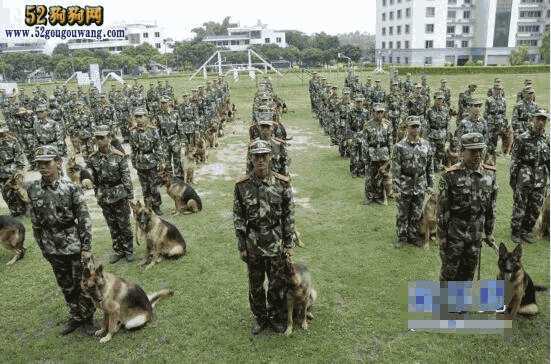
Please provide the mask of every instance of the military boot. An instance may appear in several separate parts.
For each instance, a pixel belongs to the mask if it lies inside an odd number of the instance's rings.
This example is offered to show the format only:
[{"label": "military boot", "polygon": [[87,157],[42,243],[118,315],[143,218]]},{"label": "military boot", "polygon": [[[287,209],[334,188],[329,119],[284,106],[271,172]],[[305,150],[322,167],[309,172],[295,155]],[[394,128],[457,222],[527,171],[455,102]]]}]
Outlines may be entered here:
[{"label": "military boot", "polygon": [[251,335],[255,336],[257,335],[267,328],[267,326],[268,326],[266,322],[262,320],[259,320],[255,319],[251,328]]},{"label": "military boot", "polygon": [[66,323],[60,333],[63,336],[68,335],[68,334],[73,332],[74,331],[82,325],[82,321],[78,321],[72,318],[70,318]]}]

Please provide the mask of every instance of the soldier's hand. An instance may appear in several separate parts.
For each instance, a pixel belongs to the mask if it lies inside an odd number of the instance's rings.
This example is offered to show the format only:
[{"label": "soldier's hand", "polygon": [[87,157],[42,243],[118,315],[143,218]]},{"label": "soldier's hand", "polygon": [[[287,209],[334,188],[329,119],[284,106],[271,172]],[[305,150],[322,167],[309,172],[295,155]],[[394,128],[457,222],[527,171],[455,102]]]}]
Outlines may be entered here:
[{"label": "soldier's hand", "polygon": [[283,250],[283,254],[288,257],[290,257],[294,255],[294,252],[292,248],[284,248]]},{"label": "soldier's hand", "polygon": [[87,263],[90,259],[92,256],[92,252],[90,251],[82,251],[81,254],[81,262],[83,263]]},{"label": "soldier's hand", "polygon": [[243,250],[239,252],[240,256],[240,258],[243,262],[247,262],[248,258],[247,251],[245,250]]},{"label": "soldier's hand", "polygon": [[491,235],[484,238],[484,242],[490,247],[493,248],[497,253],[498,249],[495,243],[495,239],[494,239],[493,235]]}]

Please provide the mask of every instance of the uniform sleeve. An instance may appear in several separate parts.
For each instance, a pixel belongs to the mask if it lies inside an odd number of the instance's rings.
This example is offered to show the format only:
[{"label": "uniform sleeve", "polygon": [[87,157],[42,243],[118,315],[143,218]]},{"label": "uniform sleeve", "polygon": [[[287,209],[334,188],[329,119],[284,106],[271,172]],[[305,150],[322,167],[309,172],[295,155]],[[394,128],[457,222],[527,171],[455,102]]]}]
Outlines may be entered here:
[{"label": "uniform sleeve", "polygon": [[288,176],[289,174],[289,166],[290,162],[288,154],[284,144],[282,143],[280,147],[280,160],[282,171],[281,171],[283,175]]},{"label": "uniform sleeve", "polygon": [[438,208],[437,209],[437,225],[438,237],[442,240],[447,240],[447,228],[450,218],[449,202],[448,181],[448,177],[444,174],[441,178],[439,184]]},{"label": "uniform sleeve", "polygon": [[519,105],[515,106],[512,113],[511,122],[511,126],[515,134],[515,135],[519,133],[519,130],[521,127],[519,120],[519,113],[520,111],[518,106]]},{"label": "uniform sleeve", "polygon": [[14,151],[15,163],[18,170],[24,170],[25,166],[25,156],[23,150],[19,141],[18,140],[14,140]]},{"label": "uniform sleeve", "polygon": [[[40,222],[40,220],[36,214],[34,209],[32,205],[31,204],[30,210],[30,214],[32,226],[33,234],[34,238],[41,250],[43,250],[42,237],[42,228]],[[28,196],[31,196],[32,192],[31,191],[31,185],[28,189],[27,187],[27,192]]]},{"label": "uniform sleeve", "polygon": [[433,157],[432,149],[429,144],[428,149],[429,151],[427,155],[427,159],[426,168],[425,166],[426,171],[427,187],[432,188],[434,183],[433,180],[433,176],[434,168],[433,161],[434,155]]},{"label": "uniform sleeve", "polygon": [[81,251],[91,251],[91,241],[92,237],[91,232],[92,231],[91,224],[91,219],[82,191],[79,187],[75,187],[73,191],[73,199],[72,203],[73,209],[73,214],[77,220],[77,230],[78,234],[81,244]]},{"label": "uniform sleeve", "polygon": [[395,144],[393,149],[392,160],[391,158],[392,163],[391,165],[392,171],[394,190],[398,193],[400,193],[400,179],[399,179],[401,175],[401,155],[400,150],[398,144]]},{"label": "uniform sleeve", "polygon": [[292,190],[291,185],[287,184],[283,190],[282,203],[282,214],[281,218],[282,234],[283,244],[284,248],[290,249],[294,248],[294,235],[295,231],[294,220],[294,204]]},{"label": "uniform sleeve", "polygon": [[90,155],[88,158],[84,159],[84,161],[88,169],[91,173],[93,186],[95,196],[97,197],[98,188],[98,184],[97,173],[96,169],[95,169],[90,161]]},{"label": "uniform sleeve", "polygon": [[236,183],[234,191],[233,216],[234,222],[234,226],[237,239],[237,246],[239,251],[244,251],[246,248],[246,223],[245,214],[246,212],[241,199],[240,192],[238,185]]},{"label": "uniform sleeve", "polygon": [[491,197],[485,210],[485,216],[484,229],[486,236],[492,236],[495,223],[495,213],[498,188],[497,180],[494,174],[494,182],[492,188],[492,192]]},{"label": "uniform sleeve", "polygon": [[520,159],[522,147],[522,139],[518,139],[513,143],[513,147],[511,153],[510,172],[510,176],[509,183],[511,188],[515,189],[521,160]]},{"label": "uniform sleeve", "polygon": [[122,183],[127,193],[128,199],[133,201],[134,197],[133,188],[131,180],[129,168],[128,163],[128,156],[124,155],[126,156],[123,156],[119,164],[120,172],[121,170],[121,175]]}]

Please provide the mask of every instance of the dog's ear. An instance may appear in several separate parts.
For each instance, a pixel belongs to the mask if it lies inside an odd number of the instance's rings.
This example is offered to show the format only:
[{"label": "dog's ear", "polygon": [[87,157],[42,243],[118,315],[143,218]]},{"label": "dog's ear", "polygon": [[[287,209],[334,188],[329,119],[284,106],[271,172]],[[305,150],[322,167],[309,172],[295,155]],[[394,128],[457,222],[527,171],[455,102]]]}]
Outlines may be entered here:
[{"label": "dog's ear", "polygon": [[512,253],[519,261],[522,256],[522,244],[517,244],[517,245],[513,251]]},{"label": "dog's ear", "polygon": [[499,256],[502,256],[508,253],[508,251],[506,246],[502,241],[499,246]]},{"label": "dog's ear", "polygon": [[103,264],[101,264],[96,268],[95,272],[96,274],[101,276],[103,272]]},{"label": "dog's ear", "polygon": [[91,273],[89,267],[85,266],[87,267],[84,267],[83,272],[82,274],[84,279],[89,279],[91,275]]}]

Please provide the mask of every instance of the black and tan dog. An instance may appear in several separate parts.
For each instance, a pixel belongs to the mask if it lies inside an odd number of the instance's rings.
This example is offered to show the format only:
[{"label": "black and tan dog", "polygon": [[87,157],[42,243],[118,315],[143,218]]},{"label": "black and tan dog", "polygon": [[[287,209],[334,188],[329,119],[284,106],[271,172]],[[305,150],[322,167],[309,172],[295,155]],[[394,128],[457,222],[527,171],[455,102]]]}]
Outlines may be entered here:
[{"label": "black and tan dog", "polygon": [[499,272],[497,278],[499,280],[504,280],[505,284],[505,304],[507,309],[507,313],[510,317],[515,318],[517,314],[530,316],[538,314],[538,308],[536,304],[536,291],[545,291],[546,287],[535,285],[530,277],[523,267],[521,262],[522,252],[522,245],[518,244],[512,252],[508,252],[507,248],[503,242],[499,247],[499,257],[498,262]]},{"label": "black and tan dog", "polygon": [[419,224],[419,233],[423,242],[423,247],[428,250],[430,240],[436,237],[437,225],[437,218],[436,218],[438,199],[438,192],[432,191],[427,199],[424,205],[422,215]]},{"label": "black and tan dog", "polygon": [[317,293],[313,286],[311,275],[309,271],[304,263],[292,263],[289,258],[286,265],[286,274],[288,282],[286,295],[287,313],[287,328],[284,334],[288,336],[292,333],[294,321],[300,324],[302,329],[308,330],[308,319],[314,319],[311,310],[313,305],[317,297]]},{"label": "black and tan dog", "polygon": [[73,156],[68,159],[66,171],[68,176],[72,182],[79,186],[83,187],[85,189],[93,189],[93,178],[90,172],[85,168],[81,165],[76,162],[76,158]]},{"label": "black and tan dog", "polygon": [[136,203],[130,202],[136,225],[139,231],[139,235],[144,236],[147,244],[146,251],[146,256],[141,265],[146,265],[146,270],[155,264],[161,262],[163,257],[170,258],[177,258],[186,254],[186,241],[178,229],[174,225],[167,221],[162,219],[154,213],[152,209],[145,206],[139,200]]},{"label": "black and tan dog", "polygon": [[25,232],[25,227],[20,221],[13,217],[5,215],[0,215],[0,243],[9,250],[15,252],[15,256],[5,265],[11,265],[24,257],[26,249],[24,248]]},{"label": "black and tan dog", "polygon": [[186,214],[195,213],[202,210],[202,200],[194,189],[180,177],[172,175],[164,170],[161,174],[161,179],[164,186],[166,187],[167,193],[173,200],[175,204],[175,208],[174,213],[182,213]]},{"label": "black and tan dog", "polygon": [[88,267],[84,268],[81,282],[81,286],[86,295],[90,296],[97,308],[103,311],[104,315],[102,327],[95,332],[95,336],[101,337],[100,342],[105,343],[111,340],[114,334],[118,332],[122,325],[127,329],[134,329],[141,328],[153,318],[153,309],[159,300],[173,295],[173,291],[166,289],[147,295],[141,287],[136,284],[129,282],[110,273],[103,271],[102,264],[95,268],[89,265]]}]

